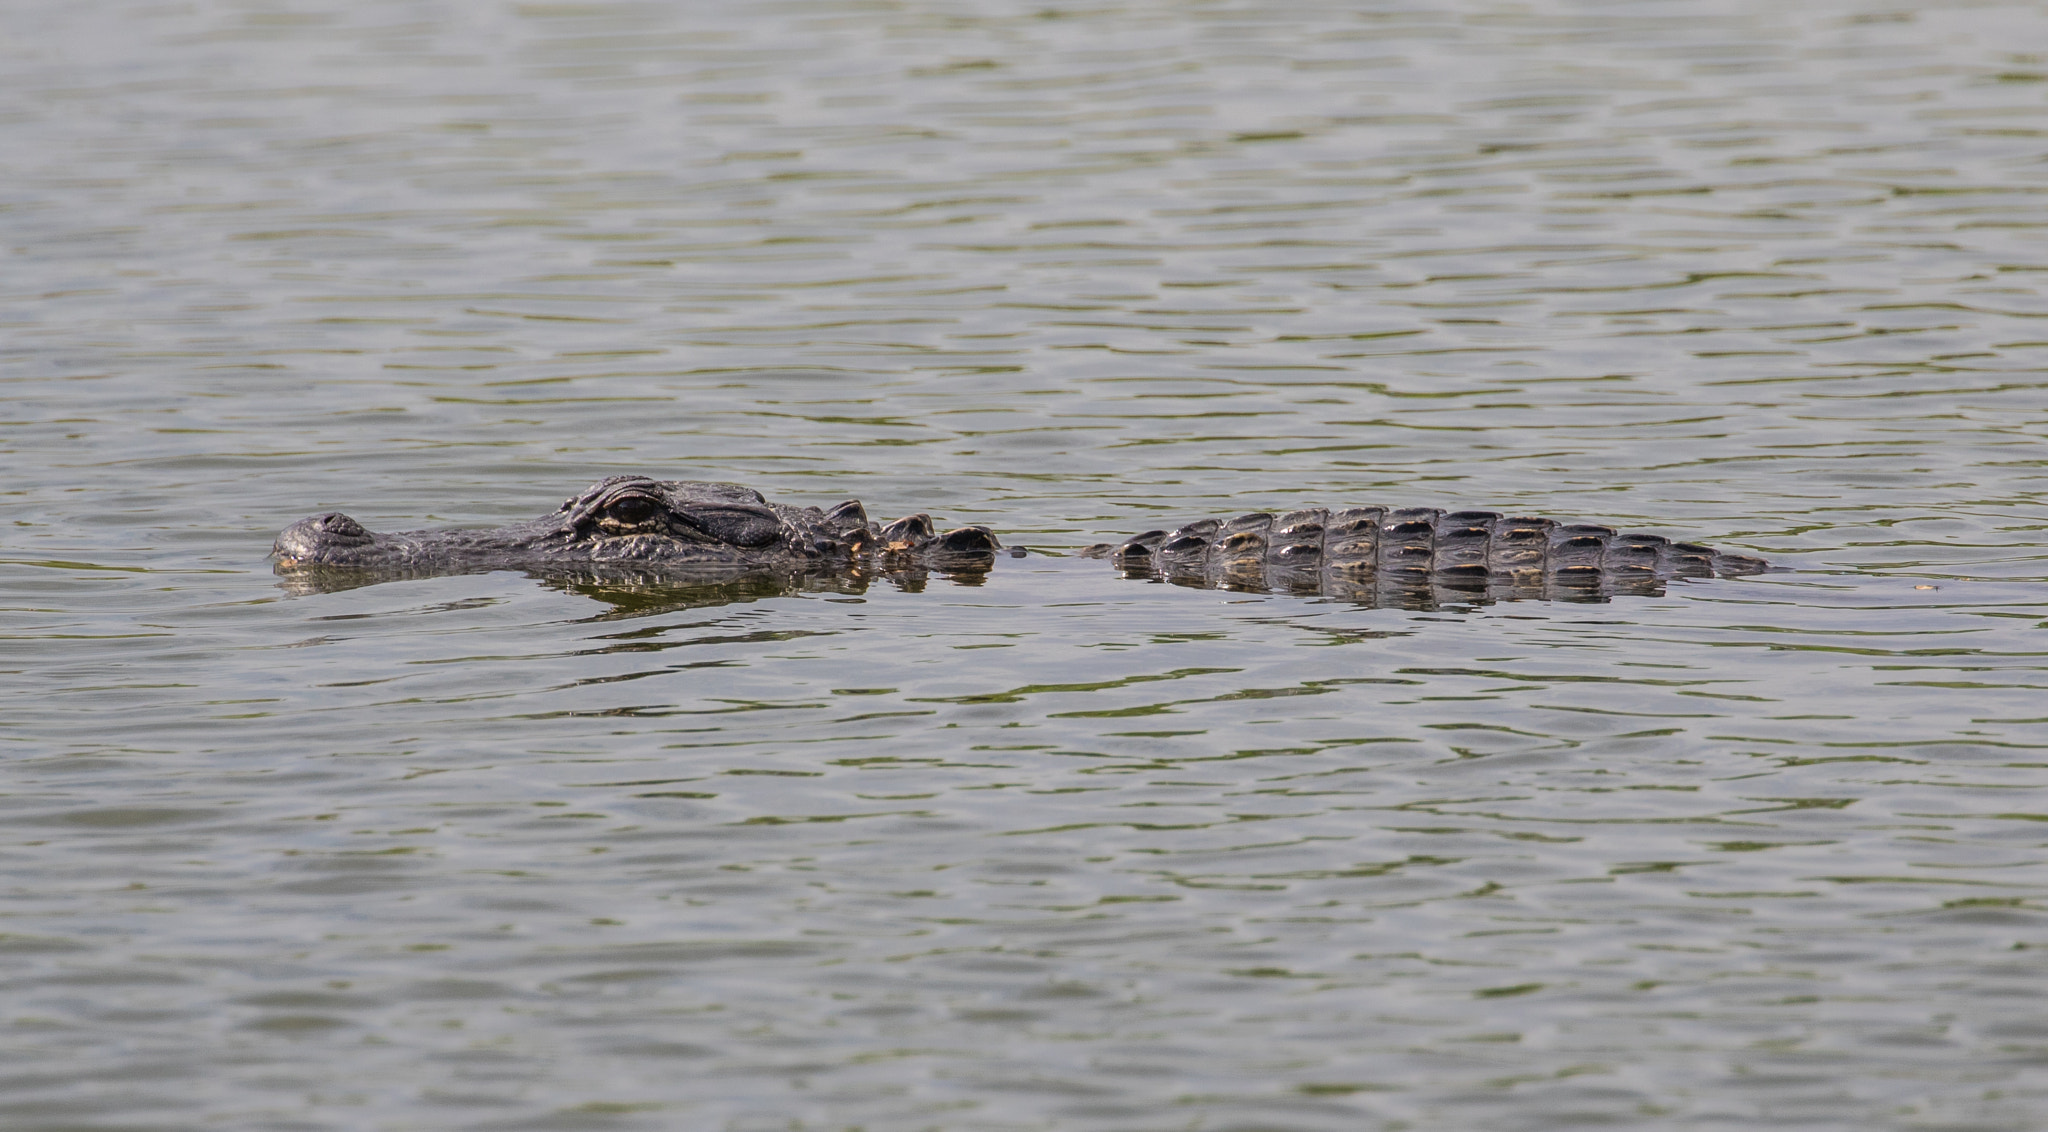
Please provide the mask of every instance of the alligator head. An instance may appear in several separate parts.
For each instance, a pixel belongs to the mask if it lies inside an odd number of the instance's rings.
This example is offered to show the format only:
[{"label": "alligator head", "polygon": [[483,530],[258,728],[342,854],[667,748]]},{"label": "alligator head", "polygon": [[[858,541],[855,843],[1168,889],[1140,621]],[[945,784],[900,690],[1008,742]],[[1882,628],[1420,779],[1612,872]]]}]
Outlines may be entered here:
[{"label": "alligator head", "polygon": [[608,477],[570,499],[550,515],[500,528],[373,532],[343,513],[326,513],[295,522],[277,537],[272,556],[280,573],[331,567],[411,576],[514,568],[540,573],[604,572],[609,568],[639,573],[704,574],[771,570],[789,572],[852,563],[875,557],[914,557],[942,568],[986,563],[1001,544],[985,528],[971,527],[939,534],[926,515],[914,515],[881,528],[870,523],[862,505],[853,499],[828,510],[773,503],[751,488],[725,483],[667,481],[629,475]]}]

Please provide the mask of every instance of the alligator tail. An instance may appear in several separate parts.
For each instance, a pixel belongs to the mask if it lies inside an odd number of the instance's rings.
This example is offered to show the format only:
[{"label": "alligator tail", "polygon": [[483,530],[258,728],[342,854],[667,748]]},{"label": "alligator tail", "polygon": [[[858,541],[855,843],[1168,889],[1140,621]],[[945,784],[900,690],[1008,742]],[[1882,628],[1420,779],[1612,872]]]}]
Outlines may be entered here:
[{"label": "alligator tail", "polygon": [[1417,586],[1507,592],[1495,596],[1553,596],[1550,591],[1652,592],[1669,579],[1726,577],[1760,573],[1770,568],[1764,560],[1650,534],[1629,533],[1602,526],[1505,515],[1488,511],[1365,507],[1248,514],[1229,519],[1204,519],[1170,531],[1149,531],[1117,544],[1104,544],[1082,551],[1083,556],[1107,558],[1125,572],[1191,585],[1275,591],[1332,593]]}]

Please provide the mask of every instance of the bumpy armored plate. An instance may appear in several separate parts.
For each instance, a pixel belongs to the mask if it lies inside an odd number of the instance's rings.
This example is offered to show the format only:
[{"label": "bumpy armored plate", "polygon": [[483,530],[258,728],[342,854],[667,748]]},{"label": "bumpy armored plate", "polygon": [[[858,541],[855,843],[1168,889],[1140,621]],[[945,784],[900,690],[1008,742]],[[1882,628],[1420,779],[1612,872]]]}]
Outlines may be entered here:
[{"label": "bumpy armored plate", "polygon": [[[293,524],[278,536],[271,556],[290,587],[304,591],[331,590],[403,578],[517,569],[569,586],[672,592],[678,586],[726,587],[745,578],[747,594],[817,590],[856,592],[874,575],[916,589],[931,570],[969,581],[989,568],[1003,547],[987,527],[967,526],[941,532],[925,513],[877,525],[856,499],[826,509],[769,502],[759,492],[739,485],[614,476],[593,485],[547,516],[499,528],[372,532],[343,513],[320,514]],[[1770,568],[1763,560],[1651,535],[1481,511],[1362,507],[1206,519],[1083,550],[1082,557],[1108,557],[1125,575],[1193,586],[1330,596],[1368,603],[1407,606],[1512,599],[1599,600],[1613,594],[1656,594],[1667,580],[1753,574]]]},{"label": "bumpy armored plate", "polygon": [[1100,544],[1082,552],[1084,556],[1109,558],[1126,576],[1157,579],[1188,586],[1332,596],[1376,604],[1403,605],[1530,599],[1596,601],[1615,594],[1658,595],[1668,580],[1752,575],[1771,569],[1766,561],[1655,535],[1619,532],[1608,527],[1474,511],[1447,512],[1432,508],[1361,507],[1244,514],[1232,519],[1203,519],[1170,531],[1149,531],[1117,544]]}]

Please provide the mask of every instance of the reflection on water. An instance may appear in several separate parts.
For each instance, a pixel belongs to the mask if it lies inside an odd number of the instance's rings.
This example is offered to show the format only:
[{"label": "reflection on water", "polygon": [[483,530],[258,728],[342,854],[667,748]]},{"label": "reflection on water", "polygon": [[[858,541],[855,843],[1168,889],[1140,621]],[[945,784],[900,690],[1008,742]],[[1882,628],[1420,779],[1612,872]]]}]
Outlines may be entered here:
[{"label": "reflection on water", "polygon": [[[1368,609],[1380,607],[1405,610],[1470,609],[1499,602],[1546,601],[1597,604],[1618,596],[1663,597],[1668,581],[1654,576],[1613,576],[1582,578],[1537,575],[1487,579],[1374,576],[1354,577],[1311,571],[1268,571],[1256,577],[1237,573],[1221,579],[1157,573],[1141,565],[1116,571],[1121,578],[1242,593],[1324,597]],[[871,572],[854,566],[825,572],[742,573],[696,578],[668,572],[593,568],[531,575],[551,588],[601,602],[613,608],[610,617],[633,617],[786,596],[832,594],[860,596],[877,580],[905,593],[921,593],[934,576],[956,586],[977,587],[987,581],[988,569],[897,568]],[[422,572],[415,573],[315,566],[285,570],[278,587],[296,597],[339,592],[375,584],[489,570]]]},{"label": "reflection on water", "polygon": [[[2035,1129],[2042,1089],[2044,559],[2044,17],[2040,4],[1485,3],[690,5],[686,3],[15,4],[0,42],[0,451],[7,464],[0,560],[1,1124],[8,1128],[1277,1129],[1708,1127]],[[1188,587],[1039,553],[983,572],[705,580],[609,575],[273,578],[263,554],[285,522],[341,506],[387,530],[525,520],[536,493],[632,470],[988,523],[1018,545],[1070,548],[1207,515],[1367,500],[1559,515],[1765,555],[1800,572],[1524,594],[1419,582],[1343,592],[1263,571]]]},{"label": "reflection on water", "polygon": [[1268,567],[1257,571],[1234,571],[1218,575],[1180,573],[1135,564],[1120,571],[1123,577],[1159,581],[1190,588],[1214,588],[1245,593],[1327,597],[1369,608],[1380,607],[1413,610],[1478,607],[1499,602],[1552,601],[1591,604],[1611,600],[1614,596],[1661,597],[1672,580],[1649,574],[1637,575],[1602,573],[1580,576],[1534,573],[1471,577],[1392,573],[1353,575],[1315,570],[1292,570]]}]

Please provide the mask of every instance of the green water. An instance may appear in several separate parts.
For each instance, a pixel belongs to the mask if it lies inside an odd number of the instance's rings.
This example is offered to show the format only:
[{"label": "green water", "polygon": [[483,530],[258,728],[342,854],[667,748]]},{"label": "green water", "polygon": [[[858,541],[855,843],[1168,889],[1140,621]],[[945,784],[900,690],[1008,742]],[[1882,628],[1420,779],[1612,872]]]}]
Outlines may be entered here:
[{"label": "green water", "polygon": [[[2036,1129],[2048,1100],[2048,636],[2048,443],[2048,9],[2037,3],[1564,2],[1399,4],[471,3],[19,3],[0,19],[0,1124],[11,1131],[591,1129],[1192,1132],[1474,1128]],[[296,596],[264,561],[278,528],[331,509],[383,530],[524,520],[616,472],[742,481],[783,499],[980,523],[1049,554],[1001,562],[980,584],[713,596],[583,590],[500,572]],[[1206,514],[1363,503],[1482,507],[1611,523],[1767,555],[1795,572],[1672,587],[1664,596],[1411,610],[1144,583],[1057,551]]]}]

